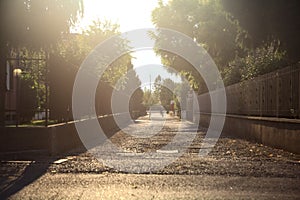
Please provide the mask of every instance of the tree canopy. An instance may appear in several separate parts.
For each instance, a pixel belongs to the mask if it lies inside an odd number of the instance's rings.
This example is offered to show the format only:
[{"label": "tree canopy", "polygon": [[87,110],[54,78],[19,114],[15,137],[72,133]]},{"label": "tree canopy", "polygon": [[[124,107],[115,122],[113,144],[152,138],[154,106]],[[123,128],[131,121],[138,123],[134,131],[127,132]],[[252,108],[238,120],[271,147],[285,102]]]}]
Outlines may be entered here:
[{"label": "tree canopy", "polygon": [[[111,23],[110,21],[102,21],[99,19],[92,23],[89,27],[80,34],[67,34],[62,37],[57,47],[56,52],[67,62],[71,63],[78,68],[91,51],[98,45],[102,42],[109,38],[115,36],[114,45],[109,46],[105,51],[114,52],[118,52],[122,50],[125,52],[130,50],[130,48],[127,44],[128,42],[120,37],[117,37],[120,33],[118,24]],[[118,83],[118,89],[124,88],[126,82],[128,78],[122,76],[128,71],[132,69],[133,67],[131,63],[131,56],[129,53],[120,57],[113,62],[105,71],[102,76],[102,81],[107,82],[113,86]],[[99,66],[95,67],[94,73],[102,69],[101,62],[98,62]],[[99,53],[98,58],[99,56],[99,61],[105,59],[104,56]]]},{"label": "tree canopy", "polygon": [[[243,48],[245,40],[247,39],[247,33],[239,25],[238,21],[234,19],[231,15],[223,10],[222,6],[218,0],[213,0],[209,1],[203,0],[191,0],[187,1],[181,0],[174,0],[164,4],[161,0],[158,7],[152,12],[152,19],[158,30],[160,27],[173,29],[181,32],[189,36],[206,49],[221,71],[233,58],[234,60],[236,54],[242,54],[244,50]],[[158,51],[157,53],[161,55],[164,64],[170,66],[183,73],[194,85],[194,89],[198,89],[201,77],[188,62],[181,58],[168,52]],[[156,38],[164,37],[158,34]]]},{"label": "tree canopy", "polygon": [[64,33],[69,32],[70,27],[75,24],[78,19],[82,16],[84,11],[83,0],[7,0],[0,0],[0,23],[2,27],[0,35],[0,45],[3,49],[4,46],[9,47],[15,47],[25,46],[28,48],[45,48],[56,42],[63,32]]},{"label": "tree canopy", "polygon": [[251,0],[221,0],[222,4],[225,10],[229,12],[239,21],[241,26],[248,31],[249,35],[251,38],[251,45],[255,48],[261,45],[265,42],[271,39],[280,40],[281,42],[281,47],[286,51],[289,58],[292,62],[300,60],[300,37],[299,39],[300,31],[300,17],[299,13],[300,7],[300,1],[298,0]]},{"label": "tree canopy", "polygon": [[[166,3],[160,0],[157,7],[152,14],[152,20],[157,29],[157,33],[153,37],[156,41],[156,46],[159,47],[159,43],[165,36],[158,30],[161,28],[169,28],[186,34],[199,44],[207,51],[214,61],[219,69],[226,84],[232,84],[265,73],[275,70],[286,65],[288,61],[287,56],[295,60],[299,60],[298,53],[299,43],[291,41],[300,39],[296,36],[299,32],[299,20],[294,23],[290,22],[299,18],[296,10],[299,8],[299,3],[292,1],[288,2],[281,0],[254,1],[244,0],[239,1],[231,0],[173,0]],[[156,53],[161,56],[163,64],[171,67],[183,74],[190,83],[194,89],[203,92],[208,91],[200,74],[185,60],[179,56],[166,51],[162,51],[157,48]],[[177,41],[178,49],[182,46]]]},{"label": "tree canopy", "polygon": [[[5,88],[6,82],[5,76],[6,72],[6,61],[7,57],[10,57],[13,51],[18,51],[22,48],[26,48],[28,50],[36,50],[34,51],[48,50],[53,46],[54,46],[63,33],[69,32],[71,26],[75,24],[78,19],[82,16],[84,11],[83,0],[7,0],[0,0],[0,22],[1,26],[0,39],[0,97],[4,97],[6,92]],[[0,121],[1,125],[4,125],[5,109],[5,98],[0,98]]]}]

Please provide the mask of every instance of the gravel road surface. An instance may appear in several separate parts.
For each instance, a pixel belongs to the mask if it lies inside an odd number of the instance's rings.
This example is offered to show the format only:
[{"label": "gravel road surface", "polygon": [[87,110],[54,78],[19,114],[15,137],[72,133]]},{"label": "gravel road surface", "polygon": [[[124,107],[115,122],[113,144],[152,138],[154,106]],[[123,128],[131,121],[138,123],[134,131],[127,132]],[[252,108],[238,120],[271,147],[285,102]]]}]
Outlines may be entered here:
[{"label": "gravel road surface", "polygon": [[[298,155],[252,142],[242,140],[227,136],[222,136],[207,157],[199,157],[198,153],[207,129],[192,126],[180,121],[176,118],[167,117],[163,120],[158,118],[150,120],[144,116],[122,131],[115,134],[109,141],[117,147],[118,151],[109,148],[109,144],[104,144],[87,152],[78,149],[63,155],[54,157],[37,156],[7,157],[2,156],[0,167],[0,198],[19,199],[300,199],[300,155]],[[182,138],[187,137],[187,140],[174,141],[169,150],[163,148],[177,137]],[[167,166],[161,164],[168,159],[172,161]]]}]

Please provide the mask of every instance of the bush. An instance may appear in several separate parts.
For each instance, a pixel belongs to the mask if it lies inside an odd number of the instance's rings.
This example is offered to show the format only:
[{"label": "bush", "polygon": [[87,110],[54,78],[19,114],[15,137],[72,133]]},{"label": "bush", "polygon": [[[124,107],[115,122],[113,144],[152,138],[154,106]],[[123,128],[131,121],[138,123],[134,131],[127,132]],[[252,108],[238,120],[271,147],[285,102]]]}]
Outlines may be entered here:
[{"label": "bush", "polygon": [[229,67],[223,72],[225,85],[229,85],[241,81],[253,78],[259,75],[265,74],[286,66],[287,65],[286,58],[286,52],[279,49],[280,43],[278,40],[273,40],[272,42],[265,43],[261,46],[254,49],[248,50],[248,51],[245,57],[241,57],[237,56],[233,61],[229,63]]}]

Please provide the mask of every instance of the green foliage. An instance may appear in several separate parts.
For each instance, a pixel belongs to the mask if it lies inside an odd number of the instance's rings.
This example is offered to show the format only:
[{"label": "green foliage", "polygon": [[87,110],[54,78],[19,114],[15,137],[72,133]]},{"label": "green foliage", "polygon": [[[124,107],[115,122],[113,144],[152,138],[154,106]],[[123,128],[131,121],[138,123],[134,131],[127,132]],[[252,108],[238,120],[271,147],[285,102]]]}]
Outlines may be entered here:
[{"label": "green foliage", "polygon": [[[217,65],[220,70],[224,70],[230,61],[234,59],[236,54],[243,54],[248,37],[247,32],[240,27],[238,21],[233,18],[229,13],[225,12],[219,0],[174,0],[164,4],[161,0],[158,7],[152,12],[152,20],[158,29],[158,34],[153,36],[156,40],[156,46],[159,47],[159,43],[164,40],[164,36],[159,31],[160,27],[173,29],[181,32],[189,36],[206,49]],[[164,65],[169,66],[182,73],[186,76],[195,90],[199,89],[204,82],[199,73],[186,61],[180,57],[169,52],[156,50],[157,54],[161,55],[162,61]],[[179,49],[183,44],[177,44]]]},{"label": "green foliage", "polygon": [[242,80],[249,79],[259,75],[267,73],[275,70],[285,66],[284,63],[285,62],[284,57],[286,53],[285,52],[280,50],[279,47],[280,44],[279,41],[271,41],[273,42],[263,44],[263,45],[253,50],[250,50],[247,56],[241,60],[241,61],[245,63],[247,67],[243,70],[242,76]]},{"label": "green foliage", "polygon": [[160,75],[159,75],[155,78],[154,83],[154,87],[153,98],[153,102],[151,103],[156,104],[160,102],[160,98],[162,87],[162,82],[163,84],[162,80],[163,81]]},{"label": "green foliage", "polygon": [[[48,52],[52,47],[56,45],[57,40],[61,37],[61,33],[65,33],[69,32],[70,27],[76,23],[77,19],[83,15],[83,0],[4,0],[0,0],[0,22],[1,26],[0,37],[0,77],[5,77],[5,65],[7,57],[12,57],[12,52],[17,52],[24,48],[29,51],[34,50],[36,54],[46,51]],[[27,101],[29,96],[35,96],[32,91],[38,96],[38,107],[42,107],[45,94],[45,85],[43,84],[35,77],[38,73],[31,74],[30,73],[23,75],[24,81],[24,86],[28,86],[25,94]],[[5,99],[0,97],[0,124],[3,125],[4,119]],[[0,84],[0,96],[5,97],[5,81],[3,78]],[[38,83],[41,86],[39,91],[36,90]],[[30,105],[35,107],[35,103],[31,101]],[[36,69],[33,65],[31,69]],[[46,70],[43,67],[41,71]]]},{"label": "green foliage", "polygon": [[[111,45],[104,49],[111,55],[119,56],[119,52],[129,52],[130,48],[127,41],[118,36],[120,33],[118,24],[114,24],[108,21],[102,22],[98,19],[91,24],[88,29],[84,30],[79,34],[68,34],[63,37],[56,51],[67,63],[73,63],[68,67],[74,67],[75,72],[90,52],[92,52],[95,48],[95,47],[113,36],[114,45]],[[127,53],[119,57],[107,66],[102,64],[110,61],[110,56],[106,57],[100,53],[94,55],[93,59],[95,59],[97,66],[94,68],[92,73],[96,74],[105,70],[102,75],[100,81],[108,83],[115,89],[122,91],[126,94],[133,94],[130,100],[130,104],[129,106],[131,111],[143,110],[142,104],[143,98],[143,91],[139,88],[141,83],[133,68],[131,61],[131,54]]]},{"label": "green foliage", "polygon": [[166,78],[168,79],[164,79],[161,87],[160,94],[160,100],[162,107],[163,105],[166,110],[169,110],[171,100],[175,100],[176,98],[174,91],[176,86],[175,85],[174,81],[170,80],[172,79]]},{"label": "green foliage", "polygon": [[[73,64],[73,66],[78,68],[91,51],[99,44],[109,38],[116,35],[120,34],[119,29],[119,25],[106,21],[102,22],[98,19],[91,24],[87,30],[83,30],[81,34],[68,34],[63,37],[57,48],[56,52],[63,57],[65,61]],[[123,81],[123,85],[118,83],[118,87],[123,88],[126,82],[127,78],[120,79],[128,70],[132,69],[131,58],[130,54],[125,54],[113,62],[105,71],[102,76],[101,80],[108,83],[113,86],[115,86],[119,80]],[[127,41],[121,38],[117,38],[117,46],[112,46],[106,51],[117,52],[124,50],[129,50],[127,43]],[[99,62],[99,66],[95,68],[97,74],[97,70],[102,70],[101,62]],[[99,55],[99,60],[106,59],[101,55]]]},{"label": "green foliage", "polygon": [[169,78],[163,79],[158,75],[155,80],[154,85],[154,91],[150,91],[149,89],[144,88],[143,104],[148,108],[152,105],[159,104],[163,106],[167,111],[168,109],[169,111],[171,99],[175,101],[175,108],[180,110],[181,109],[185,109],[186,105],[186,100],[187,94],[190,89],[190,85],[187,81],[183,81],[179,83],[175,82]]},{"label": "green foliage", "polygon": [[108,21],[102,22],[98,18],[98,20],[92,22],[88,29],[82,31],[82,33],[63,34],[57,47],[56,52],[62,56],[65,60],[65,61],[73,63],[75,65],[80,65],[89,53],[99,44],[110,37],[115,36],[113,35],[119,34],[118,25],[112,23]]},{"label": "green foliage", "polygon": [[165,107],[165,109],[168,109],[169,107],[170,101],[173,100],[175,95],[173,94],[175,89],[176,85],[171,79],[162,79],[160,75],[159,75],[155,78],[154,85],[153,89],[155,90],[151,91],[147,89],[144,90],[144,94],[143,101],[144,105],[148,107],[152,105],[159,104]]},{"label": "green foliage", "polygon": [[65,33],[69,32],[69,28],[76,23],[77,19],[83,15],[83,0],[40,0],[0,0],[0,23],[2,27],[0,35],[0,44],[1,48],[7,46],[15,48],[22,47],[38,49],[43,48],[49,48],[56,43],[57,39],[60,38],[61,33]]},{"label": "green foliage", "polygon": [[211,1],[203,0],[173,0],[164,5],[161,3],[158,8],[155,9],[152,14],[152,19],[157,28],[162,27],[174,29],[186,34],[200,44],[208,51],[220,68],[224,66],[231,58],[234,58],[236,52],[242,44],[244,38],[248,38],[246,32],[241,28],[236,20],[228,13],[223,10],[222,6],[218,0],[209,0]]},{"label": "green foliage", "polygon": [[[226,9],[231,11],[243,21],[243,25],[253,33],[253,27],[257,27],[256,24],[263,25],[262,20],[266,26],[266,21],[273,23],[275,18],[279,20],[277,15],[273,12],[277,10],[282,3],[277,2],[276,5],[272,5],[272,10],[267,11],[270,16],[259,18],[260,21],[256,20],[252,22],[250,16],[255,17],[253,13],[248,16],[240,11],[247,11],[247,7],[243,6],[241,2],[238,2],[239,9],[234,9],[235,3],[229,1],[211,0],[174,0],[167,3],[160,1],[158,7],[152,12],[152,19],[158,30],[157,34],[153,34],[153,38],[156,40],[157,54],[161,56],[164,65],[169,66],[180,72],[190,83],[193,89],[201,93],[208,92],[204,80],[190,64],[180,57],[169,52],[159,50],[159,46],[165,37],[158,29],[162,27],[174,29],[183,33],[189,36],[206,49],[209,54],[217,65],[222,75],[226,85],[236,83],[243,80],[250,79],[256,76],[270,72],[286,65],[287,63],[287,52],[281,49],[286,46],[281,44],[276,40],[260,44],[260,40],[268,38],[279,38],[275,36],[285,37],[275,29],[283,27],[267,26],[268,31],[263,30],[266,27],[260,27],[261,31],[256,29],[259,41],[249,35],[247,31],[242,28],[239,22],[232,14],[225,10],[223,6],[226,6]],[[245,0],[246,4],[251,6],[250,10],[259,7],[259,5],[268,6],[265,2],[258,1],[248,2]],[[265,16],[266,9],[262,9],[254,11],[259,15]],[[179,49],[184,45],[176,41],[171,44],[176,44]],[[268,34],[260,35],[260,32],[269,32]],[[294,1],[291,5],[300,5]],[[284,6],[285,9],[289,6]]]},{"label": "green foliage", "polygon": [[19,109],[21,120],[22,122],[26,122],[30,121],[33,117],[35,113],[40,107],[38,106],[43,106],[44,100],[45,95],[41,94],[39,97],[38,93],[39,94],[38,92],[42,92],[44,90],[38,90],[33,88],[32,85],[34,85],[30,79],[21,79],[19,84],[20,84],[20,109]]},{"label": "green foliage", "polygon": [[300,55],[300,45],[299,47],[300,39],[300,28],[300,17],[299,13],[300,7],[300,0],[291,0],[287,1],[281,0],[222,0],[221,2],[226,10],[231,13],[239,21],[241,26],[246,29],[249,34],[251,38],[250,43],[253,48],[258,47],[262,45],[264,41],[267,41],[271,38],[275,38],[281,41],[281,45],[286,51],[287,58],[293,63],[299,61]]},{"label": "green foliage", "polygon": [[[40,110],[45,108],[46,98],[46,76],[47,72],[46,63],[46,54],[43,50],[39,51],[28,50],[27,48],[23,48],[18,51],[18,55],[20,59],[19,64],[22,69],[23,72],[21,77],[22,81],[22,86],[24,83],[25,87],[25,91],[26,91],[31,94],[32,101],[35,102],[32,109],[35,110]],[[26,92],[24,94],[26,97]],[[27,90],[31,90],[31,92],[29,91]],[[25,98],[29,99],[28,97]]]},{"label": "green foliage", "polygon": [[137,115],[137,114],[141,115],[145,115],[146,110],[144,105],[143,103],[144,93],[142,89],[140,87],[141,83],[135,70],[133,68],[126,73],[126,80],[123,88],[120,89],[126,94],[128,95],[132,95],[130,97],[129,107],[132,117],[133,118],[139,117]]},{"label": "green foliage", "polygon": [[175,104],[177,108],[177,109],[181,110],[179,109],[185,110],[187,102],[186,103],[188,92],[189,91],[191,87],[189,83],[187,81],[183,81],[180,83],[176,83],[175,92],[176,96],[175,100]]},{"label": "green foliage", "polygon": [[286,66],[286,57],[285,59],[286,52],[279,49],[280,43],[278,40],[274,40],[252,50],[249,50],[245,57],[237,57],[231,62],[229,64],[230,67],[224,72],[224,80],[226,85],[232,84],[244,80],[250,79],[255,77],[275,70]]},{"label": "green foliage", "polygon": [[[146,114],[146,108],[143,103],[143,97],[144,93],[141,88],[137,88],[133,93],[130,99],[129,106],[130,111],[131,113],[131,117],[134,119],[140,116],[147,115]],[[139,116],[137,116],[137,112],[138,114]]]},{"label": "green foliage", "polygon": [[148,110],[150,106],[157,103],[155,99],[154,100],[154,96],[153,94],[150,90],[145,88],[143,92],[144,93],[143,96],[143,104]]},{"label": "green foliage", "polygon": [[148,106],[158,104],[162,105],[166,110],[169,110],[171,100],[173,100],[179,102],[178,98],[180,98],[180,93],[181,85],[180,83],[176,83],[172,80],[168,78],[164,79],[163,80],[159,74],[155,79],[154,84],[154,91],[146,90],[144,92],[144,104]]}]

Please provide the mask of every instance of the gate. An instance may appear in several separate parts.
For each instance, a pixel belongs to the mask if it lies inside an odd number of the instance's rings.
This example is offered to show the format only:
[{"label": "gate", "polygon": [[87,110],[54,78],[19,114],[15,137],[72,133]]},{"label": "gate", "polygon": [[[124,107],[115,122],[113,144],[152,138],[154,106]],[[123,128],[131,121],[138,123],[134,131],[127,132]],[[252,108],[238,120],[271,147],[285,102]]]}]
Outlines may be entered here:
[{"label": "gate", "polygon": [[23,123],[29,123],[33,120],[45,120],[44,124],[47,125],[48,121],[48,95],[47,72],[47,60],[45,55],[39,54],[30,58],[22,57],[18,56],[9,58],[6,59],[6,66],[5,89],[6,89],[4,98],[5,106],[5,125],[14,125],[18,126]]}]

